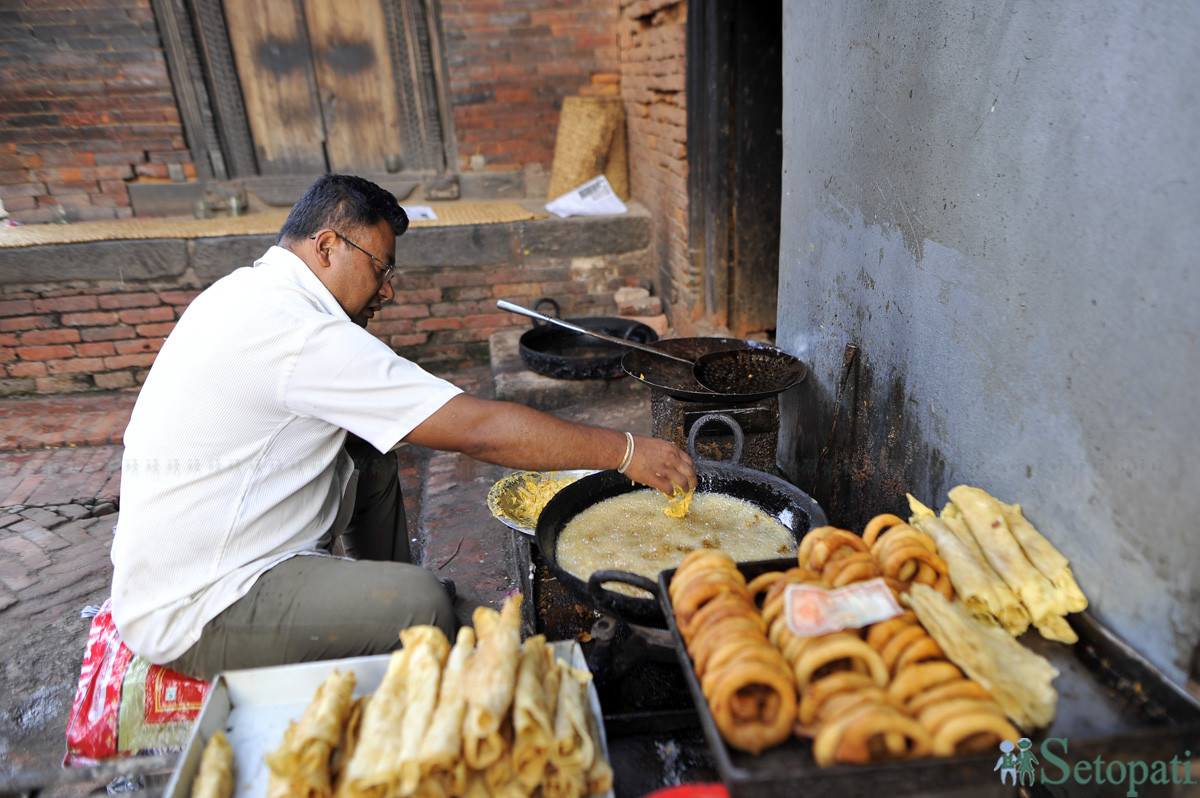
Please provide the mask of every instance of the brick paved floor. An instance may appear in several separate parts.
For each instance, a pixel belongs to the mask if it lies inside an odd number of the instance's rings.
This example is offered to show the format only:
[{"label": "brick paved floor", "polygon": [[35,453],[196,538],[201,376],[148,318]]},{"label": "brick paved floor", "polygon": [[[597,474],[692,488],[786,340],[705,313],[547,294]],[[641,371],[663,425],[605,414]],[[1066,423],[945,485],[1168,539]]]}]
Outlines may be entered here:
[{"label": "brick paved floor", "polygon": [[20,772],[57,767],[65,750],[65,726],[76,684],[89,625],[79,614],[85,606],[100,604],[110,592],[109,552],[119,496],[121,450],[120,439],[135,397],[130,393],[0,399],[0,667],[4,688],[0,696],[0,780]]}]

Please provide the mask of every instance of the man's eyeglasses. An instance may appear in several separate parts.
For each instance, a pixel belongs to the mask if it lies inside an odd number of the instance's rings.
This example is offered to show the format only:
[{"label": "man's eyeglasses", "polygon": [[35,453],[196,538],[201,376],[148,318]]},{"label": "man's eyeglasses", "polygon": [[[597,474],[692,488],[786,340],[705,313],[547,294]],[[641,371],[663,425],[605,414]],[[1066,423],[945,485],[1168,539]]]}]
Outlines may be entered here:
[{"label": "man's eyeglasses", "polygon": [[[395,266],[386,262],[367,251],[336,231],[333,231],[337,237],[354,248],[366,255],[382,267],[382,277],[385,282],[389,280],[394,275],[396,268]],[[315,239],[316,235],[309,237]]]}]

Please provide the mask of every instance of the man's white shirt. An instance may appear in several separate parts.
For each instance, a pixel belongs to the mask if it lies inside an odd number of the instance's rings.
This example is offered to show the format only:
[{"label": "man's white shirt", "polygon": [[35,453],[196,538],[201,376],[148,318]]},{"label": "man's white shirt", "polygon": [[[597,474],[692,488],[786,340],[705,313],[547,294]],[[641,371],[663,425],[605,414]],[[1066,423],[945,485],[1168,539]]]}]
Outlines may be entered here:
[{"label": "man's white shirt", "polygon": [[204,624],[246,593],[261,573],[297,554],[317,554],[316,541],[344,526],[350,509],[343,500],[354,466],[342,448],[347,429],[383,451],[391,450],[414,428],[462,391],[401,357],[353,322],[303,260],[283,248],[273,247],[252,267],[239,268],[194,299],[164,344],[140,393],[125,434],[119,517],[111,555],[114,566],[112,597],[114,619],[123,640],[137,653],[155,662],[173,661],[196,642]]}]

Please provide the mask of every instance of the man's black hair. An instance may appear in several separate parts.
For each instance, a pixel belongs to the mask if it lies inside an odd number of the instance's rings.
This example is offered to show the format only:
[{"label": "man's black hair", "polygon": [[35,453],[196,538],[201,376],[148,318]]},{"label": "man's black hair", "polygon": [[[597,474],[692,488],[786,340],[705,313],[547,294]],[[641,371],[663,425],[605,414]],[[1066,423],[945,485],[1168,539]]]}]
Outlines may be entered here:
[{"label": "man's black hair", "polygon": [[387,221],[396,236],[403,234],[409,225],[407,215],[392,193],[368,180],[352,175],[327,174],[317,179],[293,207],[279,233],[276,243],[280,245],[305,239],[325,227],[339,232],[373,226],[381,221]]}]

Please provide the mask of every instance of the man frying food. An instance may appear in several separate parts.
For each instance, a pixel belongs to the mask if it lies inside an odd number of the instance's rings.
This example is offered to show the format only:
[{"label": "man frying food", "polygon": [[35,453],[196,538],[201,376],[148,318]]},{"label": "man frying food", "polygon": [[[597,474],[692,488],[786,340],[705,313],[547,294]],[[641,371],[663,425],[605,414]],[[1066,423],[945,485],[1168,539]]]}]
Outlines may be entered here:
[{"label": "man frying food", "polygon": [[[695,487],[692,460],[670,442],[566,421],[521,405],[475,398],[399,356],[363,328],[393,292],[396,241],[409,222],[392,194],[363,178],[329,174],[317,180],[292,209],[275,243],[253,266],[236,269],[196,297],[167,338],[140,392],[125,434],[119,521],[112,549],[112,610],[121,637],[136,654],[180,672],[208,680],[220,670],[379,653],[397,648],[399,628],[434,623],[452,637],[456,621],[450,596],[432,573],[409,563],[408,540],[393,451],[401,442],[461,453],[489,463],[537,471],[618,468],[633,480],[671,494],[674,486]],[[330,555],[332,542],[341,539],[347,557]]]}]

